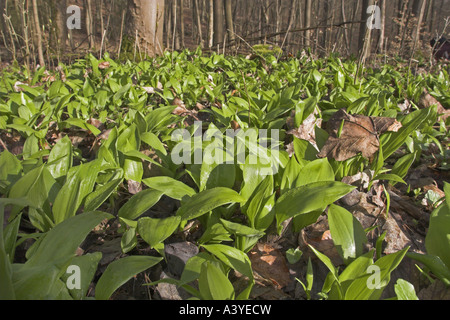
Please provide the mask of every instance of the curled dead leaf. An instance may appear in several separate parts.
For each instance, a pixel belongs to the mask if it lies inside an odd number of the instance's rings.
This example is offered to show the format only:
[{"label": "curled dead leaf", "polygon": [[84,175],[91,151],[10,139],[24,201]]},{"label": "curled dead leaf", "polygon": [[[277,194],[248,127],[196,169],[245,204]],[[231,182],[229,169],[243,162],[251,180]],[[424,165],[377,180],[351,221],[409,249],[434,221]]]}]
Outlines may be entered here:
[{"label": "curled dead leaf", "polygon": [[287,286],[291,280],[290,281],[289,269],[287,265],[286,259],[284,255],[278,250],[266,243],[258,243],[249,254],[250,261],[251,261],[253,270],[260,275],[269,280],[279,289]]},{"label": "curled dead leaf", "polygon": [[402,126],[400,122],[393,118],[379,117],[371,117],[360,115],[350,115],[343,108],[333,115],[327,124],[327,130],[330,136],[318,156],[320,158],[333,158],[338,161],[345,161],[359,154],[366,158],[372,158],[379,149],[380,145],[379,136],[388,131],[397,132]]}]

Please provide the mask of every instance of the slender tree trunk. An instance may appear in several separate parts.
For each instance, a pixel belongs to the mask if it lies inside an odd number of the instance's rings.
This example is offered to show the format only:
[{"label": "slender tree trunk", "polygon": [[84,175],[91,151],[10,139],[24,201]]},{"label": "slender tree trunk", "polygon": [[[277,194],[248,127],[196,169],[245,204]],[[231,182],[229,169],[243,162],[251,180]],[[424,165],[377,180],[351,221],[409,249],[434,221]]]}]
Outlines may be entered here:
[{"label": "slender tree trunk", "polygon": [[6,23],[4,19],[3,14],[5,14],[5,2],[6,1],[2,0],[0,2],[0,30],[6,38]]},{"label": "slender tree trunk", "polygon": [[39,62],[40,66],[45,66],[45,62],[43,53],[42,40],[42,34],[39,19],[39,14],[38,10],[37,1],[36,0],[32,0],[33,2],[33,8],[35,27],[36,33],[38,54]]},{"label": "slender tree trunk", "polygon": [[199,39],[200,46],[203,48],[204,46],[203,34],[202,29],[201,18],[201,14],[199,8],[199,0],[193,0],[194,14],[194,21],[196,22]]},{"label": "slender tree trunk", "polygon": [[208,32],[209,40],[209,48],[212,48],[214,44],[214,4],[214,0],[209,0],[209,28]]},{"label": "slender tree trunk", "polygon": [[94,24],[92,9],[92,1],[90,0],[85,0],[86,20],[86,29],[89,41],[89,48],[92,49],[95,47],[94,27],[93,22]]},{"label": "slender tree trunk", "polygon": [[[306,0],[305,15],[305,28],[307,28],[311,27],[311,23],[312,5],[312,0]],[[305,46],[308,48],[312,47],[311,46],[311,30],[307,30],[306,32],[305,30],[305,40],[306,38]]]},{"label": "slender tree trunk", "polygon": [[384,53],[384,51],[385,45],[384,47],[385,39],[385,24],[386,18],[385,20],[386,14],[386,0],[380,0],[381,2],[381,26],[379,39],[378,44],[378,50],[380,53]]},{"label": "slender tree trunk", "polygon": [[65,0],[54,0],[56,9],[56,14],[57,36],[57,46],[60,57],[64,54],[66,50],[66,46],[68,35],[68,31],[66,19],[67,1]]},{"label": "slender tree trunk", "polygon": [[230,41],[233,45],[233,48],[235,45],[235,33],[233,19],[232,4],[232,0],[224,0],[225,2],[225,16],[229,42]]},{"label": "slender tree trunk", "polygon": [[225,34],[224,31],[224,0],[215,0],[214,3],[214,44],[216,44],[223,43]]},{"label": "slender tree trunk", "polygon": [[181,47],[184,48],[185,46],[185,31],[184,12],[184,0],[180,0],[180,37]]}]

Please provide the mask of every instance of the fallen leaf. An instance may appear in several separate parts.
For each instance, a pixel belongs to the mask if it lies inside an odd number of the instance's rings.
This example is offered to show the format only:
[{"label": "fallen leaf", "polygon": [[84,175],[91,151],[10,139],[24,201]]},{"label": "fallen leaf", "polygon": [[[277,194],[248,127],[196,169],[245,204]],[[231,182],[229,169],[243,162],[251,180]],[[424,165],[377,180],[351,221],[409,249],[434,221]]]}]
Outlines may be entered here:
[{"label": "fallen leaf", "polygon": [[269,280],[279,289],[287,286],[291,280],[289,274],[289,268],[288,268],[285,256],[278,250],[266,243],[258,243],[253,250],[249,253],[249,257],[252,264],[252,267],[255,272]]},{"label": "fallen leaf", "polygon": [[106,69],[110,67],[110,63],[109,61],[105,61],[101,63],[98,66],[98,68],[102,70]]},{"label": "fallen leaf", "polygon": [[341,109],[333,115],[327,124],[327,131],[330,135],[325,145],[317,156],[320,158],[333,158],[338,161],[345,161],[361,153],[363,157],[371,159],[380,148],[379,136],[388,131],[397,132],[401,127],[401,123],[394,118],[378,117],[371,117],[360,115],[349,115],[345,110]]}]

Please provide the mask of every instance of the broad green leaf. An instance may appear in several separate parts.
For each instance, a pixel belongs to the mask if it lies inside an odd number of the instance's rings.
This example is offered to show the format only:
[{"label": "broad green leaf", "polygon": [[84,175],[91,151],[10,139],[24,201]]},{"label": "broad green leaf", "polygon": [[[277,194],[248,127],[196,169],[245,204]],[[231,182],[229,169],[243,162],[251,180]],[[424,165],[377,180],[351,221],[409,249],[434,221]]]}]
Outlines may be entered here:
[{"label": "broad green leaf", "polygon": [[[345,295],[345,300],[366,300],[379,299],[382,293],[390,281],[391,272],[396,269],[403,259],[409,248],[405,248],[404,250],[388,255],[382,257],[373,264],[374,268],[374,273],[369,272],[365,275],[354,280],[347,289]],[[379,281],[379,283],[375,282]]]},{"label": "broad green leaf", "polygon": [[53,207],[53,215],[55,224],[58,224],[71,217],[75,216],[75,215],[87,196],[93,191],[94,185],[100,170],[100,162],[98,160],[74,168],[74,172],[68,179],[57,195]]},{"label": "broad green leaf", "polygon": [[[2,285],[0,287],[0,300],[14,300],[16,297],[12,281],[12,268],[8,254],[5,249],[4,240],[3,229],[3,225],[0,228],[0,281]],[[4,221],[4,204],[0,202],[0,221]]]},{"label": "broad green leaf", "polygon": [[202,266],[198,284],[199,284],[200,294],[204,300],[234,300],[235,296],[234,288],[229,280],[225,274],[217,267],[213,264],[209,262],[205,262]]},{"label": "broad green leaf", "polygon": [[246,276],[253,282],[253,273],[250,260],[247,255],[243,252],[235,248],[226,245],[218,244],[214,245],[203,245],[202,247],[208,251],[213,254],[229,267],[234,269],[238,271],[242,274]]},{"label": "broad green leaf", "polygon": [[426,121],[436,113],[436,108],[434,105],[433,107],[422,109],[409,114],[402,122],[403,127],[397,132],[390,132],[384,135],[380,138],[380,142],[382,145],[384,157],[386,159],[388,158],[405,143],[406,140],[410,135],[413,132],[425,121]]},{"label": "broad green leaf", "polygon": [[450,204],[449,206],[450,198],[450,184],[446,183],[444,190],[445,191],[446,201],[431,214],[429,227],[425,241],[425,244],[428,254],[438,256],[446,265],[450,270]]},{"label": "broad green leaf", "polygon": [[6,150],[0,154],[0,192],[6,193],[7,186],[8,187],[16,182],[20,177],[20,173],[22,169],[21,162],[12,154]]},{"label": "broad green leaf", "polygon": [[150,132],[148,132],[143,134],[142,134],[141,138],[143,142],[147,144],[152,148],[157,151],[161,152],[163,155],[167,155],[167,152],[164,146],[158,137],[154,134]]},{"label": "broad green leaf", "polygon": [[398,279],[396,284],[394,287],[395,292],[398,300],[419,300],[415,292],[414,286],[410,283],[409,282],[402,279]]},{"label": "broad green leaf", "polygon": [[398,160],[397,160],[392,169],[391,174],[395,174],[403,179],[407,174],[409,170],[415,161],[417,156],[417,152],[415,152],[402,157]]},{"label": "broad green leaf", "polygon": [[340,182],[317,182],[290,190],[281,196],[276,203],[274,208],[278,226],[280,226],[282,222],[292,217],[293,217],[315,211],[324,211],[327,206],[333,203],[352,191],[356,188]]},{"label": "broad green leaf", "polygon": [[91,212],[78,215],[68,219],[58,225],[47,233],[39,245],[32,257],[24,264],[28,267],[41,266],[49,263],[55,260],[55,262],[68,256],[74,256],[77,248],[91,231],[104,220],[113,218],[110,214],[99,212]]},{"label": "broad green leaf", "polygon": [[227,204],[243,202],[245,199],[241,197],[238,193],[231,189],[225,188],[216,188],[204,191],[193,196],[185,202],[182,205],[178,210],[177,215],[181,217],[183,221],[193,220],[211,211],[216,208],[220,207]]},{"label": "broad green leaf", "polygon": [[163,193],[169,197],[178,200],[182,200],[186,197],[191,197],[195,195],[196,191],[190,187],[183,183],[179,181],[169,177],[165,177],[161,176],[162,177],[156,177],[145,179],[142,182],[150,188],[157,190]]},{"label": "broad green leaf", "polygon": [[57,143],[53,148],[49,155],[47,169],[55,179],[57,179],[66,175],[72,166],[73,156],[72,147],[72,143],[68,137],[66,136]]},{"label": "broad green leaf", "polygon": [[126,254],[128,253],[136,247],[137,243],[136,228],[129,228],[123,235],[121,239],[121,244],[122,252]]},{"label": "broad green leaf", "polygon": [[118,213],[118,217],[130,220],[134,220],[138,218],[148,210],[158,203],[161,198],[163,193],[157,190],[148,189],[142,191],[135,195],[126,203],[122,206]]},{"label": "broad green leaf", "polygon": [[407,257],[418,261],[423,264],[430,269],[433,274],[444,283],[448,287],[450,287],[450,270],[438,256],[431,255],[427,254],[420,254],[411,252],[407,252]]},{"label": "broad green leaf", "polygon": [[104,185],[98,188],[93,192],[87,196],[85,203],[85,211],[94,211],[98,209],[111,195],[118,187],[123,180],[123,178],[119,178],[110,181]]},{"label": "broad green leaf", "polygon": [[181,222],[181,218],[178,216],[163,219],[143,218],[139,219],[137,231],[145,242],[149,244],[151,248],[153,248],[171,236],[178,228]]},{"label": "broad green leaf", "polygon": [[18,300],[45,300],[55,298],[50,296],[53,288],[60,275],[60,269],[53,265],[48,263],[44,263],[32,267],[22,268],[13,271],[13,282],[15,294],[15,298]]},{"label": "broad green leaf", "polygon": [[114,292],[134,276],[156,265],[161,262],[164,258],[159,258],[147,256],[129,256],[113,262],[107,268],[97,283],[95,297],[98,300],[106,300],[110,299]]},{"label": "broad green leaf", "polygon": [[[81,256],[74,257],[70,262],[70,266],[75,266],[79,268],[80,273],[81,277],[80,282],[80,289],[73,289],[69,290],[69,291],[74,300],[81,300],[85,299],[92,281],[97,271],[98,265],[102,257],[102,252],[96,252],[92,254],[88,254]],[[61,278],[66,286],[69,280],[70,282],[70,277],[72,274],[66,272]]]},{"label": "broad green leaf", "polygon": [[311,183],[318,182],[323,182],[328,181],[330,182],[335,181],[335,175],[333,169],[326,158],[324,159],[319,159],[312,162],[304,166],[300,171],[295,184],[295,187],[299,187],[307,185]]},{"label": "broad green leaf", "polygon": [[352,260],[357,258],[362,254],[365,242],[367,244],[367,238],[364,230],[359,221],[349,212],[345,209],[339,206],[332,204],[328,210],[328,218],[332,239],[340,255],[347,264]]},{"label": "broad green leaf", "polygon": [[316,249],[310,245],[308,245],[310,248],[315,254],[325,265],[327,267],[331,274],[334,280],[338,282],[339,284],[338,271],[335,267],[330,259],[325,255],[320,252]]}]

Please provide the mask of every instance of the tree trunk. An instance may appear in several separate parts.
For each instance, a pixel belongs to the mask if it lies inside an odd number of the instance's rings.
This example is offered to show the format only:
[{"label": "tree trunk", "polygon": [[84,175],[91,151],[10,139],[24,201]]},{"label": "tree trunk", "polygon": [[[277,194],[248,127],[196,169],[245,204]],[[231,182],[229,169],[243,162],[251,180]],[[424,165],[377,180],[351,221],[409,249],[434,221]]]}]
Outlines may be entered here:
[{"label": "tree trunk", "polygon": [[212,48],[214,44],[214,0],[209,0],[209,27],[208,31],[209,41],[209,48]]},{"label": "tree trunk", "polygon": [[94,23],[92,9],[92,1],[90,0],[85,0],[86,24],[86,30],[89,41],[89,48],[92,49],[95,47],[94,27]]},{"label": "tree trunk", "polygon": [[384,53],[384,51],[385,45],[384,47],[385,39],[385,24],[386,18],[385,20],[386,12],[386,0],[381,0],[381,25],[380,34],[378,42],[378,50],[380,53]]},{"label": "tree trunk", "polygon": [[235,33],[233,19],[232,4],[232,0],[224,0],[225,2],[225,14],[228,37],[229,41],[233,44],[233,48],[235,44]]},{"label": "tree trunk", "polygon": [[194,14],[194,21],[196,22],[199,39],[200,46],[203,48],[204,44],[202,28],[201,19],[201,15],[199,7],[199,0],[193,0]]},{"label": "tree trunk", "polygon": [[66,51],[66,45],[68,36],[68,31],[66,19],[67,1],[65,0],[54,0],[56,9],[56,14],[57,36],[57,42],[58,42],[57,46],[60,56],[64,55]]},{"label": "tree trunk", "polygon": [[185,31],[184,12],[184,0],[180,0],[180,37],[181,47],[184,48],[185,46]]},{"label": "tree trunk", "polygon": [[[311,27],[311,20],[312,4],[312,0],[306,0],[305,15],[305,28],[307,28]],[[307,48],[311,47],[311,30],[307,30],[306,32],[305,30],[305,37],[306,41],[305,44]]]},{"label": "tree trunk", "polygon": [[138,40],[141,48],[145,47],[150,56],[155,56],[163,53],[163,36],[164,14],[164,0],[154,0],[150,1],[146,0],[128,0],[128,18],[127,27],[128,35],[132,38],[136,38],[136,30],[139,36]]},{"label": "tree trunk", "polygon": [[0,3],[0,30],[3,34],[6,41],[6,23],[4,19],[3,14],[5,14],[5,1],[1,0]]},{"label": "tree trunk", "polygon": [[37,1],[33,0],[33,10],[35,26],[38,54],[39,62],[40,66],[45,66],[45,62],[43,53],[42,40],[42,34],[39,19],[39,14],[38,10]]},{"label": "tree trunk", "polygon": [[224,35],[225,37],[224,28],[224,0],[215,0],[214,3],[214,44],[219,44],[224,42]]}]

